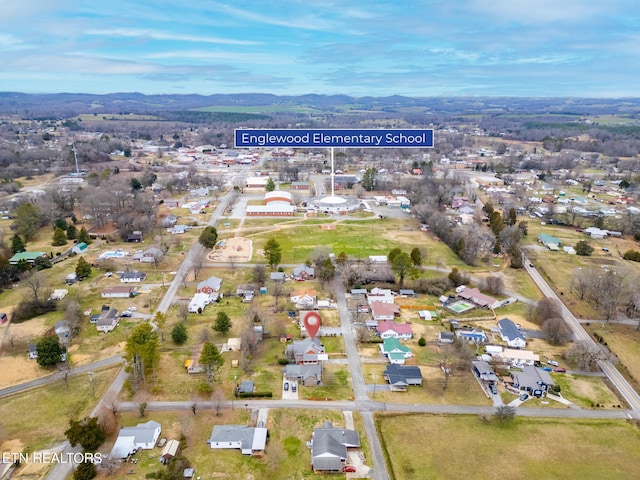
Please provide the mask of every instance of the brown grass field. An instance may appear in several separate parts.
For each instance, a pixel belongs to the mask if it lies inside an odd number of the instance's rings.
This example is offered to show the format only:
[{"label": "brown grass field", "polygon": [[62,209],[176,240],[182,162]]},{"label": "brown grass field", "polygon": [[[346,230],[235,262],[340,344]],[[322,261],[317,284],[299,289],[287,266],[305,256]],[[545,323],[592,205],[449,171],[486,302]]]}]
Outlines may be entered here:
[{"label": "brown grass field", "polygon": [[[516,418],[513,422],[502,424],[493,419],[486,422],[475,416],[389,415],[380,414],[376,419],[392,477],[397,480],[430,479],[478,479],[497,478],[512,480],[536,478],[572,480],[633,479],[640,477],[640,452],[637,448],[640,432],[637,427],[621,420],[573,420],[534,418]],[[407,439],[425,439],[427,442],[415,442]]]}]

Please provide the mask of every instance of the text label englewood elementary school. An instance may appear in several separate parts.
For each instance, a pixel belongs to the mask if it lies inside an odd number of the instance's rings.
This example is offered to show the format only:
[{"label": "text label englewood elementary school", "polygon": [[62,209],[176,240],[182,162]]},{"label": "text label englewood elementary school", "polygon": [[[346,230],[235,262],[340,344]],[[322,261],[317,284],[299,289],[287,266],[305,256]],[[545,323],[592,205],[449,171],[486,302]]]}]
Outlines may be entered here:
[{"label": "text label englewood elementary school", "polygon": [[433,129],[427,129],[333,129],[235,129],[235,148],[251,147],[318,148],[428,148],[433,147]]}]

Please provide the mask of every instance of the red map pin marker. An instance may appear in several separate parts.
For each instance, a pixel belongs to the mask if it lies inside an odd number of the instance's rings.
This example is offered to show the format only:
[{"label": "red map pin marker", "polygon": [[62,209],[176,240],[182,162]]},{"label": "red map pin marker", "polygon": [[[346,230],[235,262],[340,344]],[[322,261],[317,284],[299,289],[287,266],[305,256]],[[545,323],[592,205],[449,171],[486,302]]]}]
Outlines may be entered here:
[{"label": "red map pin marker", "polygon": [[314,339],[321,325],[321,317],[317,312],[313,311],[308,311],[303,318],[303,323],[308,334],[311,339]]}]

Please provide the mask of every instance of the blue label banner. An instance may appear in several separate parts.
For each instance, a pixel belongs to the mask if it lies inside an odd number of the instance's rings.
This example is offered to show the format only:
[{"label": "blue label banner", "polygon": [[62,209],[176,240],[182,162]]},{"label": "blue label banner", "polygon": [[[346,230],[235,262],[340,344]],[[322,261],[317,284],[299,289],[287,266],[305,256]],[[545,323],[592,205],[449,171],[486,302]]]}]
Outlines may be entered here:
[{"label": "blue label banner", "polygon": [[433,129],[428,129],[235,129],[235,148],[241,148],[245,147],[272,148],[282,147],[291,148],[328,148],[332,147],[345,148],[429,148],[433,147]]}]

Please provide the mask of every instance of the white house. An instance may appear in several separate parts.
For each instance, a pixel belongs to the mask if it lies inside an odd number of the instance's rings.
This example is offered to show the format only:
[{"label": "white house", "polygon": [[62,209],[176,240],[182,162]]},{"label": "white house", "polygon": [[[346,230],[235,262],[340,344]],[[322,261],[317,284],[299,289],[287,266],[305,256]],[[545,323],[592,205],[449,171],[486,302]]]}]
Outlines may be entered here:
[{"label": "white house", "polygon": [[145,280],[146,274],[142,272],[136,271],[128,271],[122,273],[120,279],[120,283],[139,283]]},{"label": "white house", "polygon": [[498,326],[499,330],[502,340],[506,342],[509,347],[514,348],[522,348],[526,347],[526,342],[525,338],[518,328],[514,322],[507,318],[498,321]]},{"label": "white house", "polygon": [[161,432],[161,424],[152,420],[145,423],[140,423],[134,427],[123,427],[120,431],[115,443],[110,454],[110,458],[126,458],[140,449],[150,450],[154,448],[157,442]]},{"label": "white house", "polygon": [[391,337],[406,340],[412,339],[413,335],[411,324],[405,323],[397,323],[392,320],[378,321],[377,330],[379,334],[382,339],[391,338]]},{"label": "white house", "polygon": [[262,427],[250,427],[242,425],[214,425],[211,436],[207,443],[208,443],[211,449],[240,449],[243,455],[252,455],[261,453],[265,450],[267,435],[267,429]]},{"label": "white house", "polygon": [[116,286],[114,287],[109,287],[102,290],[101,295],[102,298],[130,298],[136,294],[136,287],[124,286]]},{"label": "white house", "polygon": [[202,313],[207,305],[212,302],[211,296],[206,293],[196,293],[190,302],[187,310],[191,313]]},{"label": "white house", "polygon": [[97,331],[101,332],[106,333],[113,331],[117,325],[119,320],[118,313],[118,309],[111,308],[107,310],[102,312],[96,322],[96,327]]}]

